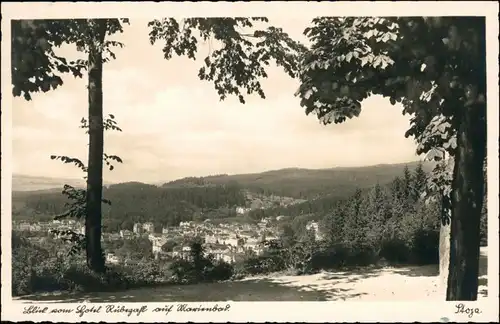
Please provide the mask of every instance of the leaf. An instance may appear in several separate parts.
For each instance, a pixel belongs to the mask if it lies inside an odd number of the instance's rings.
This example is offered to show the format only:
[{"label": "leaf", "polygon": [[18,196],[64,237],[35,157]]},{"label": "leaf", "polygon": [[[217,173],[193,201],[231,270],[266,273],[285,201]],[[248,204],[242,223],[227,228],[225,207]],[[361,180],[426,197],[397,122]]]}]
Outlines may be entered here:
[{"label": "leaf", "polygon": [[349,54],[348,52],[345,58],[347,62],[351,62],[349,61],[351,60],[353,56],[353,52],[349,52]]},{"label": "leaf", "polygon": [[426,160],[431,161],[438,161],[442,160],[443,155],[443,151],[442,151],[438,149],[434,148],[433,150],[432,148],[426,156]]},{"label": "leaf", "polygon": [[375,68],[382,64],[382,57],[380,56],[378,56],[374,58],[372,66]]},{"label": "leaf", "polygon": [[305,94],[303,96],[304,99],[309,100],[309,99],[313,93],[313,91],[314,90],[311,89],[307,90]]},{"label": "leaf", "polygon": [[453,150],[457,148],[457,141],[456,137],[453,137],[448,140],[448,141],[443,144],[443,147],[446,149],[453,149]]}]

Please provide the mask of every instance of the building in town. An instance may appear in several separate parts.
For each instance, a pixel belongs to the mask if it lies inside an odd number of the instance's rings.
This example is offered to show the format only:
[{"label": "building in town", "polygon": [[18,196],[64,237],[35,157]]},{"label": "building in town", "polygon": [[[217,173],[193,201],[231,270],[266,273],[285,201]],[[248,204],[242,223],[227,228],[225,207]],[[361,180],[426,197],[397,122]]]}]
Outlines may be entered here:
[{"label": "building in town", "polygon": [[250,208],[240,207],[241,206],[237,207],[236,207],[235,211],[237,212],[235,213],[242,215],[240,214],[244,214],[251,210]]},{"label": "building in town", "polygon": [[116,264],[120,263],[120,258],[114,254],[112,253],[107,253],[106,256],[106,262],[112,264]]},{"label": "building in town", "polygon": [[135,223],[133,227],[133,232],[137,234],[141,234],[143,230],[143,228],[142,224],[138,223]]},{"label": "building in town", "polygon": [[124,239],[129,239],[133,237],[133,232],[132,232],[128,230],[120,230],[120,237]]},{"label": "building in town", "polygon": [[148,233],[154,233],[154,224],[152,222],[148,222],[143,224],[143,230]]}]

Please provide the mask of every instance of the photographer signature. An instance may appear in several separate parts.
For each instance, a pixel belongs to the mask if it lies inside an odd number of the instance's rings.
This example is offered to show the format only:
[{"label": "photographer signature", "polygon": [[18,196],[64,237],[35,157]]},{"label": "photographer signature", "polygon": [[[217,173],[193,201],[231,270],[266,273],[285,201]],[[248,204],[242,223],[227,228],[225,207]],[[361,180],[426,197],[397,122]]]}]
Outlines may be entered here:
[{"label": "photographer signature", "polygon": [[467,307],[462,303],[458,303],[460,304],[455,305],[456,309],[455,314],[465,314],[470,318],[471,318],[476,314],[481,314],[481,310],[478,308],[473,308]]}]

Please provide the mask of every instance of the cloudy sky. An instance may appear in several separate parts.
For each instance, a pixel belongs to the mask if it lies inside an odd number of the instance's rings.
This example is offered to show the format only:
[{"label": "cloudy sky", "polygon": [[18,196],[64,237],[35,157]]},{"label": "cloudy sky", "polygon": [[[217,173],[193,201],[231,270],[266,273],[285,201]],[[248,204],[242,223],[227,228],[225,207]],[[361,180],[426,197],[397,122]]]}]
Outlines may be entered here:
[{"label": "cloudy sky", "polygon": [[[113,171],[105,173],[105,180],[114,182],[137,180],[147,182],[159,182],[187,176],[199,176],[223,173],[247,173],[288,167],[321,168],[406,162],[417,159],[414,141],[403,136],[409,124],[409,116],[402,116],[400,107],[391,106],[387,100],[374,96],[364,102],[360,117],[339,125],[322,126],[315,116],[306,116],[293,94],[299,85],[278,68],[269,68],[269,78],[262,83],[268,99],[250,97],[244,106],[233,97],[221,103],[211,83],[197,79],[197,71],[203,62],[182,58],[164,60],[160,45],[149,44],[147,20],[133,20],[118,39],[127,45],[115,51],[118,59],[104,66],[104,112],[114,114],[123,132],[110,132],[105,134],[105,153],[119,155],[125,162]],[[13,173],[40,176],[79,178],[82,174],[75,168],[50,160],[50,155],[57,154],[86,158],[88,140],[83,130],[78,128],[80,119],[87,114],[86,78],[78,79],[66,76],[62,87],[54,91],[34,95],[30,103],[18,98],[13,99]],[[272,24],[283,27],[293,37],[300,38],[302,30],[308,25],[310,18],[305,19],[271,20]],[[202,44],[198,50],[202,57],[209,52],[209,44]],[[60,53],[69,56],[76,55],[72,48],[64,48]]]}]

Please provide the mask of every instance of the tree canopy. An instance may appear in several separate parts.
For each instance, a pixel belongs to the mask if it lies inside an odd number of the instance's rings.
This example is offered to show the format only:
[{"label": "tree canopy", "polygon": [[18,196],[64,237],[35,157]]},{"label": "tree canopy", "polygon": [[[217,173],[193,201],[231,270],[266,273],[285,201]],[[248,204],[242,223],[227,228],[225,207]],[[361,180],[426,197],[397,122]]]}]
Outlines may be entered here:
[{"label": "tree canopy", "polygon": [[361,113],[361,101],[373,94],[387,97],[392,104],[402,103],[403,113],[411,115],[411,125],[405,136],[414,136],[419,143],[417,154],[432,152],[432,158],[441,158],[432,149],[442,148],[452,155],[456,146],[457,118],[453,118],[458,107],[485,102],[486,95],[484,45],[484,17],[439,17],[421,18],[397,17],[392,18],[374,17],[354,17],[344,18],[322,17],[313,20],[313,25],[304,32],[313,43],[311,49],[303,57],[303,64],[300,72],[301,86],[296,94],[301,97],[301,105],[306,108],[306,113],[315,113],[325,123],[340,123]]}]

